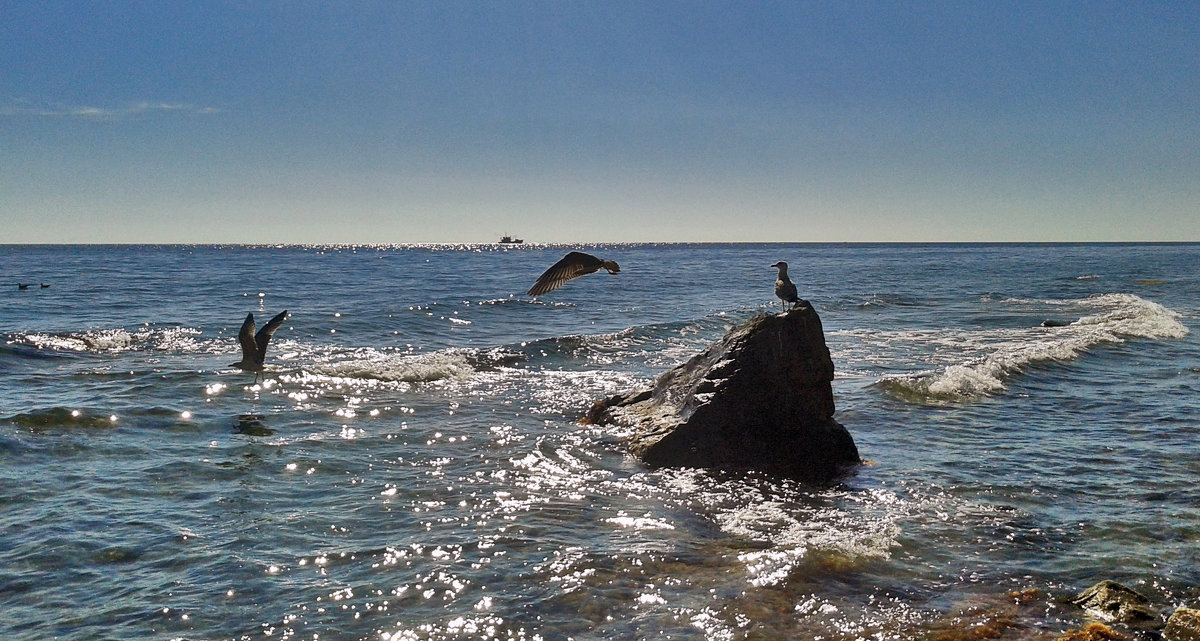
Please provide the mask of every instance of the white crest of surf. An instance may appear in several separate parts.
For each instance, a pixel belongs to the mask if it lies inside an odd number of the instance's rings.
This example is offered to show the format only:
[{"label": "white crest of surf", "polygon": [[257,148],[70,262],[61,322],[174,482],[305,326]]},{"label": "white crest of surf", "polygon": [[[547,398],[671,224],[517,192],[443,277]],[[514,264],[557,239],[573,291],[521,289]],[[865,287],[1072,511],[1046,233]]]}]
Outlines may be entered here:
[{"label": "white crest of surf", "polygon": [[932,493],[916,488],[903,496],[889,489],[858,490],[842,489],[815,491],[795,485],[750,477],[743,479],[719,479],[697,470],[682,469],[663,471],[665,485],[675,495],[686,498],[693,508],[707,514],[724,533],[765,544],[760,548],[737,553],[737,561],[745,568],[747,581],[756,588],[784,583],[796,568],[810,562],[814,556],[835,556],[849,563],[889,558],[899,543],[903,520],[933,511],[954,499],[941,493]]},{"label": "white crest of surf", "polygon": [[360,357],[339,361],[314,364],[306,368],[309,376],[332,379],[336,382],[348,383],[357,380],[369,380],[404,383],[425,383],[443,380],[459,380],[471,376],[476,370],[469,351],[449,349],[425,354],[393,354],[370,352]]},{"label": "white crest of surf", "polygon": [[147,328],[131,331],[122,328],[96,329],[59,334],[37,333],[29,333],[21,337],[21,341],[40,350],[109,353],[145,349],[172,350],[186,352],[200,351],[199,344],[194,337],[201,333],[197,328]]},{"label": "white crest of surf", "polygon": [[1160,340],[1184,337],[1189,331],[1179,320],[1179,314],[1157,303],[1126,293],[1094,295],[1086,299],[1037,301],[1013,300],[1018,303],[1034,302],[1064,310],[1091,312],[1064,326],[1051,328],[1040,327],[957,332],[949,339],[940,331],[935,338],[930,332],[911,333],[909,337],[920,340],[922,336],[943,349],[951,344],[959,348],[958,355],[968,354],[967,360],[947,365],[943,369],[903,375],[884,376],[878,383],[901,396],[934,401],[962,400],[1003,391],[1007,380],[1035,363],[1050,361],[1069,362],[1098,345],[1136,339]]},{"label": "white crest of surf", "polygon": [[31,333],[24,336],[25,342],[39,349],[46,349],[62,351],[95,352],[106,352],[123,351],[131,348],[139,339],[144,340],[145,336],[139,336],[123,329],[106,329],[64,334]]},{"label": "white crest of surf", "polygon": [[1096,327],[1111,332],[1114,341],[1118,341],[1123,337],[1157,339],[1182,338],[1190,332],[1180,321],[1180,314],[1171,310],[1160,304],[1149,301],[1132,294],[1116,293],[1096,296],[1082,300],[1082,304],[1099,309],[1098,313],[1080,318],[1074,325],[1085,327]]}]

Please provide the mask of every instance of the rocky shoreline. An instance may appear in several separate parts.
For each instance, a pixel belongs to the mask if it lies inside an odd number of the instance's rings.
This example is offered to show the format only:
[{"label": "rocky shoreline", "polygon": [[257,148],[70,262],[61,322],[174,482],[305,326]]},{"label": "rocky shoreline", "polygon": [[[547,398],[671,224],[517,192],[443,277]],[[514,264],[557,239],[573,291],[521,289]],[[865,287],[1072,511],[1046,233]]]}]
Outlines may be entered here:
[{"label": "rocky shoreline", "polygon": [[1070,600],[1072,604],[1082,609],[1089,615],[1107,623],[1118,623],[1135,630],[1146,631],[1161,635],[1162,641],[1200,641],[1200,609],[1181,607],[1173,611],[1169,616],[1154,606],[1149,598],[1116,581],[1104,580],[1094,585]]}]

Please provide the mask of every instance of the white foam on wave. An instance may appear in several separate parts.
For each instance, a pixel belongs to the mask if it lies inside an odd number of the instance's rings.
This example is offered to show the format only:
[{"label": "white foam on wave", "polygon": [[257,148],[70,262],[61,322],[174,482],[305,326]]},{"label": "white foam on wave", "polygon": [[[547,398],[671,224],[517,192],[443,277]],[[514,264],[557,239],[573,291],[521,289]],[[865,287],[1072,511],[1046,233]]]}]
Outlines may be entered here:
[{"label": "white foam on wave", "polygon": [[1122,337],[1157,339],[1182,338],[1190,332],[1180,321],[1180,314],[1152,301],[1148,301],[1132,294],[1115,293],[1096,296],[1083,301],[1084,305],[1098,309],[1096,314],[1080,318],[1074,325],[1082,327],[1095,327],[1111,334],[1113,341],[1119,341]]},{"label": "white foam on wave", "polygon": [[1184,337],[1189,331],[1179,320],[1179,314],[1161,305],[1130,294],[1117,293],[1100,295],[1078,300],[1026,301],[1013,300],[1017,303],[1038,303],[1085,314],[1066,326],[1050,328],[1041,327],[953,332],[949,330],[937,333],[938,337],[928,337],[929,332],[912,333],[907,338],[920,340],[923,335],[931,339],[933,346],[957,345],[960,349],[953,353],[960,359],[940,369],[910,374],[886,376],[879,381],[882,386],[902,397],[934,402],[960,400],[1004,391],[1007,380],[1036,363],[1052,361],[1065,362],[1075,359],[1098,345],[1120,343],[1130,339],[1160,340]]},{"label": "white foam on wave", "polygon": [[912,508],[891,491],[875,490],[853,497],[857,506],[849,510],[843,502],[852,495],[837,497],[822,506],[799,506],[776,500],[752,501],[743,506],[718,513],[715,518],[722,530],[735,535],[770,542],[769,548],[739,553],[738,559],[747,569],[750,583],[757,586],[773,585],[783,582],[798,564],[813,553],[833,553],[848,560],[887,559],[897,544],[900,531],[897,521]]},{"label": "white foam on wave", "polygon": [[468,378],[476,371],[469,352],[461,350],[445,350],[426,354],[415,355],[407,354],[402,355],[379,353],[372,353],[363,357],[334,362],[322,363],[309,366],[306,375],[350,382],[363,379],[389,382],[412,383],[425,383],[444,380],[456,380]]},{"label": "white foam on wave", "polygon": [[147,328],[131,331],[122,328],[98,329],[57,334],[34,332],[20,336],[20,341],[40,350],[111,353],[144,349],[174,351],[189,353],[204,351],[204,346],[194,337],[202,333],[199,329],[182,327],[169,327],[165,328]]},{"label": "white foam on wave", "polygon": [[860,490],[838,489],[815,492],[810,489],[748,478],[744,480],[720,480],[696,470],[673,470],[664,474],[665,485],[677,496],[685,497],[695,510],[708,514],[724,533],[761,544],[761,548],[737,552],[736,559],[745,569],[747,583],[759,587],[784,583],[800,567],[812,563],[814,558],[837,557],[851,564],[872,560],[888,559],[899,544],[904,521],[916,514],[923,514],[948,500],[946,496],[913,494],[906,497],[887,489]]},{"label": "white foam on wave", "polygon": [[123,329],[112,329],[108,330],[92,330],[84,332],[65,334],[55,334],[35,333],[25,334],[23,341],[39,349],[86,352],[92,351],[103,352],[122,351],[130,348],[135,342],[135,335]]}]

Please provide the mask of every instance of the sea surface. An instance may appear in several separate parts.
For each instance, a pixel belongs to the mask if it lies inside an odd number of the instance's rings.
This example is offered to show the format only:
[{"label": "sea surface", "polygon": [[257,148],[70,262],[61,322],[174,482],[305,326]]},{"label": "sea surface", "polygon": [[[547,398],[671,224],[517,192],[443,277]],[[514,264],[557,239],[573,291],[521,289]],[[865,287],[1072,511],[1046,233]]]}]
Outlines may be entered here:
[{"label": "sea surface", "polygon": [[[567,639],[1051,639],[1090,620],[1065,599],[1106,578],[1142,591],[1164,613],[1200,602],[1200,244],[652,244],[581,246],[0,246],[0,612],[0,639],[562,640]],[[811,487],[759,475],[645,467],[626,452],[627,433],[577,422],[595,399],[644,385],[758,313],[779,313],[770,265],[780,259],[821,317],[836,369],[836,419],[848,428],[867,464],[829,486]],[[588,275],[536,300],[523,294],[541,272],[572,248],[617,260],[622,273]],[[270,345],[265,382],[228,365],[240,358],[236,335],[248,311],[261,323],[285,308],[290,314]],[[1117,628],[1140,639],[1154,633]]]}]

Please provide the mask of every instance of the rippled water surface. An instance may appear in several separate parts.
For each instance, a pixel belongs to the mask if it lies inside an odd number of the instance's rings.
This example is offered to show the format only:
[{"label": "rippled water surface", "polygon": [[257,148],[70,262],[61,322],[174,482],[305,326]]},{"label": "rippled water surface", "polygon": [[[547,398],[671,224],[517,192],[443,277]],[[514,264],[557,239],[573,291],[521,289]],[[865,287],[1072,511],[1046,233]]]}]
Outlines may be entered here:
[{"label": "rippled water surface", "polygon": [[[1164,611],[1200,603],[1200,245],[639,245],[578,248],[620,262],[620,275],[591,274],[536,300],[522,292],[570,247],[422,247],[0,246],[0,377],[0,639],[923,639],[1050,639],[1087,621],[1063,599],[1106,577],[1134,586]],[[781,259],[821,315],[835,364],[837,413],[869,463],[833,486],[814,488],[760,476],[646,468],[626,454],[624,433],[576,422],[593,400],[648,383],[755,314],[774,311],[771,264]],[[261,323],[284,308],[291,313],[271,343],[265,382],[228,365],[239,358],[236,334],[247,311]]]}]

